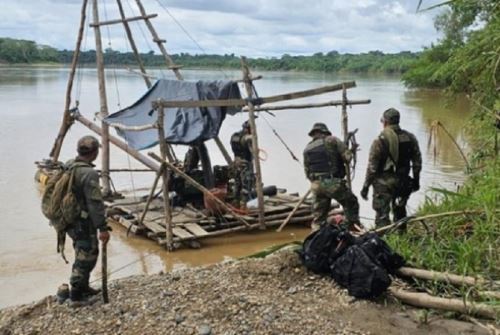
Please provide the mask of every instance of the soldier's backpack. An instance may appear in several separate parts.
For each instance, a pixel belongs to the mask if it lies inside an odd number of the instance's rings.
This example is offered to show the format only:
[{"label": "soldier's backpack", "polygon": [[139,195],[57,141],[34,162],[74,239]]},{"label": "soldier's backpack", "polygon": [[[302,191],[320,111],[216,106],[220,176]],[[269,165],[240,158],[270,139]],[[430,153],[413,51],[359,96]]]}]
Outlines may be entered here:
[{"label": "soldier's backpack", "polygon": [[65,231],[69,225],[77,221],[81,214],[81,208],[73,191],[75,166],[68,169],[61,169],[57,171],[48,178],[42,197],[42,212],[47,219],[49,219],[51,224],[57,232]]}]

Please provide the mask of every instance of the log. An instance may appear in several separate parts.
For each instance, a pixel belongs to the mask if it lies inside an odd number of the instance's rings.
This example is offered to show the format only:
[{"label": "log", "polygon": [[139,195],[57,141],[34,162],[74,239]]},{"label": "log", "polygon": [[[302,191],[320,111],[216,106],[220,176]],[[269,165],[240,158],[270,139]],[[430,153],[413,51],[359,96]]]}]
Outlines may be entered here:
[{"label": "log", "polygon": [[257,128],[255,122],[254,106],[250,99],[254,96],[253,87],[251,84],[250,76],[251,78],[250,72],[248,66],[246,62],[246,58],[242,56],[241,59],[241,63],[246,92],[248,97],[247,106],[249,110],[249,122],[251,131],[252,141],[252,153],[256,176],[256,190],[258,202],[259,216],[260,229],[266,229],[266,226],[264,222],[264,201],[262,177],[259,155],[258,136],[257,132]]},{"label": "log", "polygon": [[188,175],[169,162],[162,160],[159,156],[152,152],[149,152],[148,155],[158,161],[164,163],[171,169],[176,173],[186,180],[191,185],[196,188],[204,194],[210,197],[225,209],[232,214],[242,223],[247,227],[250,228],[251,226],[249,223],[233,210],[224,202],[218,198],[214,196],[211,192]]},{"label": "log", "polygon": [[228,165],[232,163],[232,159],[219,137],[218,136],[214,138],[214,140],[215,142],[222,154]]},{"label": "log", "polygon": [[[345,85],[342,89],[342,118],[341,122],[342,126],[342,133],[344,142],[347,147],[348,145],[348,138],[349,134],[348,127],[347,101],[347,93]],[[352,189],[351,180],[351,176],[350,163],[348,162],[343,164],[345,165],[346,179],[347,186],[351,191]]]},{"label": "log", "polygon": [[[253,105],[259,105],[263,104],[296,99],[317,95],[340,90],[345,86],[346,88],[352,88],[356,86],[355,81],[338,84],[325,86],[313,89],[266,97],[254,99]],[[153,102],[153,108],[163,107],[166,108],[191,107],[215,107],[246,106],[248,101],[244,99],[207,100],[189,101],[169,101],[161,99]]]},{"label": "log", "polygon": [[457,286],[461,286],[465,285],[469,286],[484,285],[488,282],[484,279],[479,277],[477,278],[469,276],[463,276],[441,272],[407,267],[401,267],[395,272],[399,275],[407,277],[412,277],[426,280],[435,281],[446,282]]},{"label": "log", "polygon": [[49,155],[54,163],[58,161],[63,141],[67,133],[73,122],[70,111],[71,101],[71,94],[75,75],[81,48],[81,44],[83,36],[86,17],[86,11],[88,0],[83,0],[81,11],[80,23],[76,45],[72,60],[71,67],[66,89],[65,104],[63,119],[56,139]]},{"label": "log", "polygon": [[395,297],[401,301],[410,305],[426,308],[430,308],[475,315],[490,319],[496,319],[500,313],[500,308],[480,303],[467,302],[466,304],[464,300],[459,299],[455,299],[435,297],[425,293],[416,293],[390,287],[389,292]]},{"label": "log", "polygon": [[154,180],[153,185],[148,196],[148,198],[143,211],[139,220],[139,224],[142,224],[150,205],[153,199],[156,189],[159,180],[161,176],[162,176],[165,169],[164,165],[162,165],[156,175]]},{"label": "log", "polygon": [[286,226],[295,213],[304,202],[311,192],[310,188],[306,193],[299,201],[296,205],[283,222],[280,226],[276,231],[279,232]]}]

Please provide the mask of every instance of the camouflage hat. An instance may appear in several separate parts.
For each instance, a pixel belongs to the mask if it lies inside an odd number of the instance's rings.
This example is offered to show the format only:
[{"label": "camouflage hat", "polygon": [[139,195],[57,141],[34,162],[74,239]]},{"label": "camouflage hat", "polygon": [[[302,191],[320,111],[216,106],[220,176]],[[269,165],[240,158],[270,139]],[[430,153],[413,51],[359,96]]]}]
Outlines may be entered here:
[{"label": "camouflage hat", "polygon": [[385,111],[384,112],[381,120],[382,122],[384,121],[388,123],[389,124],[399,124],[400,120],[400,112],[394,108],[390,108]]},{"label": "camouflage hat", "polygon": [[95,151],[99,148],[99,141],[94,137],[89,135],[83,137],[78,141],[77,146],[77,151],[79,155],[86,155]]},{"label": "camouflage hat", "polygon": [[310,136],[312,136],[313,133],[317,131],[322,133],[324,134],[331,135],[331,133],[325,123],[315,123],[312,128],[308,134]]}]

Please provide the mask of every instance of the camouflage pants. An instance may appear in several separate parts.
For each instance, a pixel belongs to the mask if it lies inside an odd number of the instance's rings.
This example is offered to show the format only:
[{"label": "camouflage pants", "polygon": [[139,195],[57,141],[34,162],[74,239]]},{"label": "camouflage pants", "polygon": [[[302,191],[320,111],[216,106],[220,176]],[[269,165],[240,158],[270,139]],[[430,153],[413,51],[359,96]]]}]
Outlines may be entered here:
[{"label": "camouflage pants", "polygon": [[240,205],[245,204],[249,201],[252,191],[255,187],[255,175],[254,177],[252,162],[251,162],[237,158],[234,163],[234,181],[235,179],[233,192],[234,198],[235,203]]},{"label": "camouflage pants", "polygon": [[404,178],[400,178],[393,175],[386,175],[375,179],[373,186],[373,199],[372,206],[376,213],[375,223],[377,227],[381,227],[391,223],[390,216],[390,212],[392,208],[394,222],[406,217],[406,206],[410,193],[406,192],[407,195],[401,197],[401,189],[406,187]]},{"label": "camouflage pants", "polygon": [[326,221],[331,205],[331,199],[334,199],[343,206],[344,212],[347,224],[352,223],[359,223],[359,206],[357,198],[347,186],[345,179],[334,178],[332,179],[327,179],[319,181],[315,181],[311,183],[311,190],[313,194],[313,215],[314,217],[313,224],[323,225]]},{"label": "camouflage pants", "polygon": [[80,226],[85,226],[84,230],[78,227],[69,229],[67,233],[73,241],[73,246],[75,253],[75,259],[72,267],[72,271],[70,279],[70,282],[72,289],[83,291],[89,286],[89,280],[91,271],[93,270],[97,262],[99,252],[98,247],[97,231],[93,228],[89,229],[88,225],[80,224]]}]

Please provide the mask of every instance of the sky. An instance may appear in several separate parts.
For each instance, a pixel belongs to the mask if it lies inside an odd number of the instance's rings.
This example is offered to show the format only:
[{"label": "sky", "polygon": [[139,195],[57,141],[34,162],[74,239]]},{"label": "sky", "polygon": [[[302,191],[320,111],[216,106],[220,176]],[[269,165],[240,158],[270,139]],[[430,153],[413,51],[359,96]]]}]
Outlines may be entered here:
[{"label": "sky", "polygon": [[[440,35],[434,30],[433,17],[439,12],[435,10],[416,13],[418,0],[313,0],[309,1],[291,0],[141,0],[148,14],[156,13],[159,17],[151,19],[161,38],[167,40],[166,48],[170,53],[211,54],[232,54],[253,57],[278,57],[284,54],[297,55],[308,55],[318,52],[338,51],[342,53],[358,53],[378,50],[388,53],[403,51],[418,51],[436,41]],[[31,40],[61,49],[74,49],[78,29],[82,0],[0,0],[0,37],[7,37]],[[122,25],[110,25],[101,27],[103,46],[122,51],[130,51]],[[136,42],[142,52],[153,50],[159,53],[143,21],[130,23]],[[115,0],[99,0],[99,21],[118,19],[119,15]],[[135,0],[122,0],[127,17],[140,15]],[[87,29],[85,49],[94,49],[95,42],[92,29]],[[436,0],[423,0],[424,7],[432,5]],[[93,22],[92,11],[88,10],[87,23]]]}]

